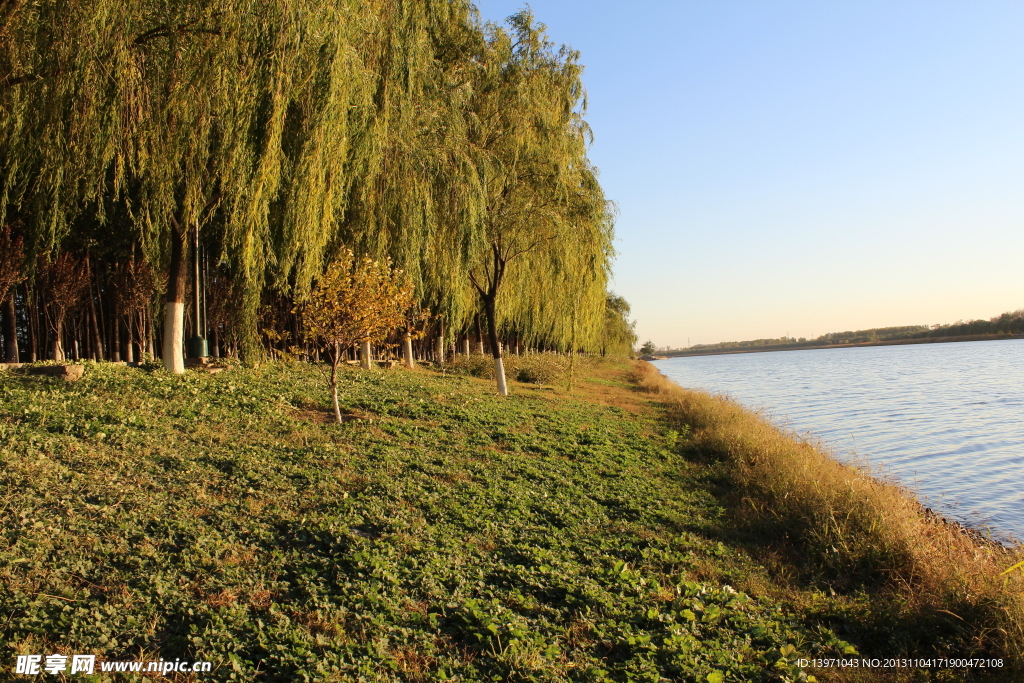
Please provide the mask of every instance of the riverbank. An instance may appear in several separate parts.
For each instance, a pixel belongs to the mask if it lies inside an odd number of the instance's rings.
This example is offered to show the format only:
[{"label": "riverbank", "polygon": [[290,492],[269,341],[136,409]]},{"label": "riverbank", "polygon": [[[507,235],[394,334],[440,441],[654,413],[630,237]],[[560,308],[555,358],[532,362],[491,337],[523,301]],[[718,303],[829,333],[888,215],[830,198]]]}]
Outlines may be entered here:
[{"label": "riverbank", "polygon": [[[635,382],[647,392],[661,397],[668,421],[688,430],[690,456],[720,473],[723,481],[723,501],[733,515],[735,538],[770,564],[775,561],[781,577],[788,574],[796,589],[793,599],[808,586],[826,586],[840,596],[838,601],[866,599],[870,604],[860,618],[890,620],[867,628],[859,643],[870,650],[896,650],[909,655],[929,651],[928,642],[951,639],[963,648],[968,641],[1014,659],[1019,678],[1024,647],[1024,606],[1020,572],[1002,573],[1022,559],[1021,548],[1007,549],[959,524],[947,522],[919,504],[906,490],[871,477],[862,470],[841,464],[814,445],[779,430],[758,415],[721,396],[681,389],[647,364],[638,371]],[[888,630],[889,643],[874,639]],[[1000,680],[1015,679],[1005,672]]]},{"label": "riverbank", "polygon": [[[661,378],[650,364],[588,360],[577,371],[572,394],[548,366],[545,386],[515,383],[510,398],[496,397],[486,379],[428,372],[343,370],[339,392],[351,418],[345,425],[330,424],[323,379],[309,365],[285,364],[182,376],[106,364],[89,366],[78,382],[3,373],[0,377],[0,416],[5,544],[0,550],[0,596],[8,614],[0,635],[8,667],[16,654],[92,653],[102,660],[207,660],[215,669],[200,680],[553,681],[701,680],[916,680],[913,670],[859,671],[800,667],[800,659],[822,657],[1020,656],[1018,607],[988,579],[1014,555],[946,533],[907,502],[896,516],[875,517],[813,498],[825,479],[808,463],[795,480],[775,479],[758,468],[761,457],[788,459],[784,434],[766,446],[764,431],[739,408],[714,410]],[[940,671],[932,680],[1008,680],[1008,669]],[[938,572],[939,554],[963,569],[958,575]],[[878,524],[925,533],[922,537],[879,532]],[[849,501],[874,494],[872,484],[855,485]],[[1013,574],[1006,591],[1022,589]]]},{"label": "riverbank", "polygon": [[743,353],[755,353],[777,351],[832,349],[877,346],[910,345],[917,344],[951,343],[1016,339],[1024,339],[1024,335],[1006,334],[982,334],[980,335],[965,335],[945,337],[906,339],[869,342],[858,342],[826,345],[807,343],[784,344],[740,349],[707,350],[693,351],[675,351],[654,358],[661,360],[678,357],[734,354]]}]

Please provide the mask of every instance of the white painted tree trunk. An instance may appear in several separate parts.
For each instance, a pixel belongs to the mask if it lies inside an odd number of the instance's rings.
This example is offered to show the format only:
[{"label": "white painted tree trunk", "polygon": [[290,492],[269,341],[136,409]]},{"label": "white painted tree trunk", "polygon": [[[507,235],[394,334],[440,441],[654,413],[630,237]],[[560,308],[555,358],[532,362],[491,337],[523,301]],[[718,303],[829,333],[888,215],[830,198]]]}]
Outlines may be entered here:
[{"label": "white painted tree trunk", "polygon": [[437,339],[436,348],[436,357],[439,364],[443,365],[445,362],[445,351],[444,342],[443,338],[439,336]]},{"label": "white painted tree trunk", "polygon": [[462,354],[468,357],[470,354],[470,341],[467,335],[463,340],[462,348],[463,346]]},{"label": "white painted tree trunk", "polygon": [[337,372],[341,359],[341,349],[340,344],[334,343],[334,353],[332,360],[330,379],[330,385],[332,396],[332,404],[336,423],[341,425],[342,419],[339,403],[337,381]]},{"label": "white painted tree trunk", "polygon": [[484,355],[485,353],[484,342],[482,338],[480,338],[478,344],[478,351],[480,355]]},{"label": "white painted tree trunk", "polygon": [[54,334],[53,347],[53,359],[59,362],[65,360],[65,355],[63,347],[63,324],[58,323]]},{"label": "white painted tree trunk", "polygon": [[369,342],[363,342],[360,348],[360,359],[362,368],[368,370],[370,369],[372,361],[372,350]]},{"label": "white painted tree trunk", "polygon": [[331,385],[332,395],[332,402],[336,424],[341,424],[343,420],[341,415],[340,408],[337,383],[336,382]]},{"label": "white painted tree trunk", "polygon": [[496,376],[498,393],[503,396],[508,396],[508,391],[502,357],[498,357],[494,359],[495,374]]},{"label": "white painted tree trunk", "polygon": [[403,355],[406,367],[412,370],[415,366],[415,362],[413,352],[412,339],[410,334],[405,334],[403,341]]},{"label": "white painted tree trunk", "polygon": [[151,361],[155,358],[154,337],[154,333],[152,320],[152,316],[147,313],[146,316],[146,342],[147,352],[149,356],[149,360]]},{"label": "white painted tree trunk", "polygon": [[184,302],[165,303],[164,312],[164,328],[162,350],[163,361],[165,369],[175,374],[184,374]]}]

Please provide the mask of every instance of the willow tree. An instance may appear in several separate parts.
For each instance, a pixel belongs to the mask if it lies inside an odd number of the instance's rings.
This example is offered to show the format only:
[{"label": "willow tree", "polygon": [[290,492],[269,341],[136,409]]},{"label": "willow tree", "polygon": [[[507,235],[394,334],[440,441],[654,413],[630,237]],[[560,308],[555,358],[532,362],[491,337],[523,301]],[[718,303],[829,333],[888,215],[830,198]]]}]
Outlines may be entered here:
[{"label": "willow tree", "polygon": [[605,315],[601,328],[600,341],[600,352],[603,357],[608,354],[625,355],[631,354],[638,340],[635,330],[635,323],[629,320],[630,306],[624,298],[610,292],[606,296]]},{"label": "willow tree", "polygon": [[505,303],[505,314],[510,324],[524,332],[525,339],[532,344],[540,343],[570,353],[595,350],[599,339],[612,260],[614,256],[612,245],[614,215],[610,204],[604,200],[595,171],[583,169],[579,176],[580,183],[570,188],[559,203],[559,211],[551,218],[560,222],[560,238],[547,241],[544,249],[525,255],[522,263],[511,275],[508,285],[510,291],[519,293]]},{"label": "willow tree", "polygon": [[265,82],[261,98],[231,96],[232,100],[250,103],[240,117],[252,121],[260,144],[233,146],[237,153],[222,173],[226,252],[233,259],[245,293],[243,318],[250,320],[265,278],[268,285],[301,298],[321,269],[325,253],[343,243],[372,258],[392,260],[415,284],[417,298],[434,312],[457,316],[469,308],[461,281],[478,227],[474,212],[480,207],[475,168],[468,152],[465,111],[470,89],[467,73],[479,35],[469,3],[459,0],[416,0],[400,3],[355,0],[333,5],[309,1],[284,4],[264,22],[275,31],[273,43],[262,53],[279,56],[260,73]]},{"label": "willow tree", "polygon": [[[109,202],[134,188],[132,227],[151,262],[171,261],[169,296],[173,302],[183,289],[177,261],[182,261],[180,224],[193,220],[203,183],[193,180],[202,155],[194,152],[210,129],[216,102],[216,84],[210,77],[226,35],[222,16],[197,2],[178,3],[100,1],[14,3],[3,32],[0,98],[9,115],[0,129],[0,143],[6,152],[3,170],[3,210],[19,213],[29,225],[34,253],[51,252],[67,235],[73,220],[90,206],[102,220]],[[165,320],[165,331],[181,327],[174,315]],[[210,154],[205,155],[203,168],[209,170]],[[209,183],[210,172],[198,174]]]},{"label": "willow tree", "polygon": [[[526,13],[514,17],[512,34],[480,26],[466,0],[340,0],[331,4],[312,0],[138,0],[41,0],[0,4],[0,216],[24,224],[29,264],[39,253],[57,253],[87,217],[94,234],[117,230],[118,244],[138,244],[141,259],[166,276],[162,346],[165,366],[181,373],[185,301],[190,246],[201,243],[220,273],[231,274],[233,333],[245,354],[259,354],[258,306],[268,287],[279,300],[304,296],[322,271],[325,255],[345,243],[377,259],[390,258],[412,278],[421,307],[434,315],[441,337],[464,324],[490,299],[491,348],[501,354],[496,337],[503,324],[537,337],[559,326],[546,316],[569,310],[568,275],[583,273],[565,255],[580,249],[593,277],[583,277],[587,293],[600,288],[604,236],[593,219],[603,201],[586,162],[581,87],[575,53],[554,51]],[[529,302],[539,283],[554,283],[541,310]],[[518,279],[515,270],[528,262],[536,277]]]},{"label": "willow tree", "polygon": [[[564,47],[558,50],[546,39],[543,25],[535,23],[529,10],[510,17],[511,33],[492,25],[479,62],[471,111],[473,119],[471,138],[477,157],[484,204],[481,217],[483,237],[469,268],[469,279],[486,314],[498,391],[507,394],[499,330],[508,321],[536,335],[541,331],[538,321],[545,319],[561,341],[571,341],[557,322],[570,314],[583,316],[588,324],[594,317],[595,292],[603,295],[611,247],[610,215],[595,174],[585,155],[589,130],[582,118],[585,102],[577,53]],[[542,314],[533,319],[511,313],[528,310]]]},{"label": "willow tree", "polygon": [[8,114],[0,123],[0,145],[4,150],[0,211],[16,211],[32,220],[33,252],[48,251],[67,235],[74,213],[91,204],[100,216],[111,199],[131,194],[131,226],[148,262],[162,265],[167,273],[163,353],[167,368],[180,373],[188,247],[206,226],[218,224],[219,256],[233,265],[242,299],[240,319],[249,351],[254,351],[256,308],[264,286],[305,288],[322,266],[325,249],[336,240],[334,226],[351,184],[349,144],[372,127],[372,77],[359,57],[359,42],[389,6],[374,2],[319,3],[315,0],[185,1],[181,2],[97,0],[92,2],[6,4],[0,38],[0,103]]},{"label": "willow tree", "polygon": [[184,8],[164,24],[198,27],[182,39],[173,31],[154,39],[154,86],[150,95],[160,111],[159,125],[147,128],[142,150],[162,163],[140,166],[147,195],[145,224],[158,242],[169,246],[167,302],[164,325],[164,364],[179,372],[188,237],[211,222],[220,222],[222,257],[231,263],[239,293],[243,350],[250,355],[260,353],[256,324],[260,295],[267,284],[283,289],[296,282],[302,290],[320,270],[325,250],[333,240],[333,223],[345,196],[347,147],[353,128],[351,109],[359,106],[366,75],[352,56],[365,3],[326,4],[313,1],[264,0],[227,7],[220,3]]},{"label": "willow tree", "polygon": [[3,334],[5,341],[5,355],[7,362],[17,363],[19,359],[17,336],[16,315],[14,290],[23,279],[24,241],[20,235],[13,234],[10,225],[5,225],[0,231],[0,303],[3,307],[2,313],[3,321]]},{"label": "willow tree", "polygon": [[483,37],[469,2],[447,0],[392,3],[360,45],[369,70],[376,74],[372,102],[373,128],[353,143],[351,159],[354,180],[340,228],[340,239],[363,253],[394,260],[415,283],[417,300],[437,321],[457,324],[470,317],[475,308],[474,296],[465,284],[467,262],[480,238],[480,211],[482,192],[469,138],[467,112],[472,92],[475,62]]},{"label": "willow tree", "polygon": [[71,219],[91,193],[118,145],[112,114],[99,72],[109,67],[96,57],[108,53],[109,41],[103,31],[94,32],[96,20],[102,13],[119,11],[123,3],[116,0],[84,2],[3,3],[0,12],[0,134],[0,222],[16,221],[22,224],[30,257],[56,250],[68,232]]}]

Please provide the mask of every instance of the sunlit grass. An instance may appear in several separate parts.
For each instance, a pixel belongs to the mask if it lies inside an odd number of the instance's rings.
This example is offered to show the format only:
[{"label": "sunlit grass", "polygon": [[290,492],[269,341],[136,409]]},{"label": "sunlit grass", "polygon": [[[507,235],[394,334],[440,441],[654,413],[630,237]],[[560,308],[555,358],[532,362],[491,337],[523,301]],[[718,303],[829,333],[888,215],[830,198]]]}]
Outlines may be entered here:
[{"label": "sunlit grass", "polygon": [[674,450],[653,410],[628,386],[623,365],[590,367],[602,380],[596,387],[517,384],[509,398],[497,397],[489,380],[427,372],[342,370],[339,393],[344,410],[364,418],[339,426],[323,419],[331,404],[322,376],[302,364],[272,363],[257,369],[236,368],[214,375],[90,365],[80,383],[5,373],[0,379],[0,513],[9,521],[0,550],[0,599],[8,616],[0,631],[0,650],[12,655],[72,651],[111,659],[178,658],[212,660],[217,670],[201,680],[276,681],[415,681],[438,680],[564,681],[729,680],[797,680],[796,656],[841,651],[844,642],[766,595],[742,590],[761,569],[744,554],[702,534],[722,514],[719,506],[692,476],[698,469]]},{"label": "sunlit grass", "polygon": [[[285,363],[178,377],[160,371],[91,364],[80,382],[11,374],[0,375],[0,513],[8,520],[0,549],[0,599],[7,610],[0,645],[10,655],[68,650],[114,659],[177,657],[214,661],[217,671],[201,680],[536,681],[638,681],[657,680],[802,681],[798,658],[859,652],[861,656],[1018,656],[1020,574],[998,575],[1021,557],[981,543],[926,515],[900,491],[840,465],[723,399],[681,391],[647,366],[620,361],[578,362],[579,379],[569,391],[566,358],[525,356],[522,367],[549,372],[550,383],[518,383],[509,398],[497,397],[488,379],[426,371],[343,369],[339,397],[346,412],[364,419],[332,425],[329,393],[321,375],[303,364]],[[951,670],[932,680],[1012,680],[1007,672]],[[915,680],[909,672],[873,672],[863,680]],[[820,670],[819,680],[857,680],[854,673]]]}]

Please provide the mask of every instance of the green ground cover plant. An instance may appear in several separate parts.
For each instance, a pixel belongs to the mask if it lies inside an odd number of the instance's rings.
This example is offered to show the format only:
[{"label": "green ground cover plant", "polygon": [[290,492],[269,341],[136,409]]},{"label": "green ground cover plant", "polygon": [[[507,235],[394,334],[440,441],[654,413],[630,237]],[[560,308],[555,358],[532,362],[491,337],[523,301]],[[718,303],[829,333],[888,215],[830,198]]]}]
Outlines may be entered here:
[{"label": "green ground cover plant", "polygon": [[[16,654],[92,653],[105,660],[176,658],[214,662],[210,675],[169,674],[178,681],[775,681],[828,680],[828,671],[801,670],[800,657],[854,655],[857,644],[835,616],[844,603],[822,592],[816,606],[799,602],[773,582],[775,569],[723,532],[733,523],[721,473],[694,459],[689,427],[668,429],[656,405],[628,385],[629,363],[590,361],[574,394],[557,387],[518,384],[509,398],[496,397],[485,379],[422,371],[341,369],[340,392],[349,421],[333,425],[321,376],[307,365],[282,362],[210,375],[92,364],[79,382],[7,373],[0,375],[0,513],[5,521],[0,549],[0,669],[11,672]],[[98,674],[91,680],[142,680],[131,674]]]},{"label": "green ground cover plant", "polygon": [[651,420],[624,410],[525,386],[501,400],[481,380],[424,373],[343,371],[341,378],[348,411],[371,419],[329,425],[321,379],[310,367],[280,363],[256,369],[176,377],[164,372],[93,364],[79,383],[7,374],[0,377],[4,534],[0,565],[5,669],[17,653],[90,652],[107,659],[206,658],[217,668],[202,680],[616,680],[799,680],[795,655],[829,649],[829,635],[808,628],[776,602],[738,592],[725,581],[701,581],[701,566],[746,562],[737,553],[699,533],[721,513],[713,498],[691,484],[686,465]]}]

